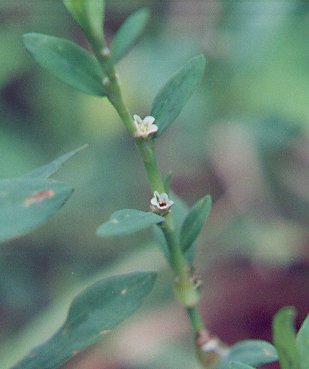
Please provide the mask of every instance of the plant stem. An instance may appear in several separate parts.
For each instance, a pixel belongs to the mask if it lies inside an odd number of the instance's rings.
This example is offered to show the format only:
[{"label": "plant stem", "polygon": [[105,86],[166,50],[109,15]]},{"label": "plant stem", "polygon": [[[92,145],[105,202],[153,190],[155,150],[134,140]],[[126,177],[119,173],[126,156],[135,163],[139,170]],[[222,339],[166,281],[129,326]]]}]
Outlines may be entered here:
[{"label": "plant stem", "polygon": [[[174,290],[177,298],[186,310],[194,333],[196,337],[206,330],[201,316],[197,308],[200,298],[199,293],[194,285],[186,259],[179,242],[176,232],[173,219],[171,214],[167,214],[164,221],[159,225],[165,237],[169,249],[171,264],[173,270],[176,277],[175,282]],[[134,137],[135,127],[133,119],[123,99],[118,79],[114,67],[110,67],[101,54],[95,53],[109,79],[109,83],[106,87],[109,92],[109,99],[118,113],[122,121],[132,137]],[[166,192],[155,154],[154,145],[152,139],[134,138],[135,144],[142,159],[152,192],[157,191],[160,193]]]},{"label": "plant stem", "polygon": [[205,329],[204,324],[204,323],[198,310],[196,306],[195,306],[191,308],[187,308],[187,313],[189,318],[191,322],[192,328],[193,328],[195,333],[198,334],[202,332]]}]

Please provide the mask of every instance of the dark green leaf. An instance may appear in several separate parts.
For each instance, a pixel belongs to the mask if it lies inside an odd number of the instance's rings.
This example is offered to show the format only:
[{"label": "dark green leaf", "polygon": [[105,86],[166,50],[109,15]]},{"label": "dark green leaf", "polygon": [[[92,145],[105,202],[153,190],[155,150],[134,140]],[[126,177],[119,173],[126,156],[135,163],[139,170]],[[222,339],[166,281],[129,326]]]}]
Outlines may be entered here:
[{"label": "dark green leaf", "polygon": [[25,46],[39,64],[48,70],[61,80],[87,94],[98,96],[107,96],[102,83],[104,75],[96,59],[84,49],[70,41],[52,36],[34,33],[30,33],[23,36]]},{"label": "dark green leaf", "polygon": [[206,221],[211,210],[212,203],[211,199],[212,198],[208,195],[196,202],[190,210],[189,214],[186,217],[181,228],[180,237],[181,246],[184,251],[188,250],[194,242],[198,236],[205,222]]},{"label": "dark green leaf", "polygon": [[300,356],[300,367],[301,369],[305,369],[309,368],[309,320],[309,316],[308,314],[300,329],[297,335],[296,341]]},{"label": "dark green leaf", "polygon": [[56,172],[63,166],[65,162],[87,147],[89,145],[83,145],[81,147],[71,151],[61,156],[50,163],[48,164],[38,168],[24,175],[23,177],[28,177],[47,178],[54,174]]},{"label": "dark green leaf", "polygon": [[15,179],[0,180],[0,241],[2,241],[17,237],[26,233],[35,227],[43,223],[63,205],[72,193],[73,189],[62,183],[54,181],[38,178],[19,178]]},{"label": "dark green leaf", "polygon": [[300,369],[300,364],[298,350],[296,344],[296,334],[294,326],[295,309],[291,307],[285,307],[278,311],[273,320],[273,341],[278,353],[281,369]]},{"label": "dark green leaf", "polygon": [[203,55],[198,56],[193,58],[188,62],[177,72],[171,78],[154,99],[152,110],[150,115],[154,117],[157,120],[155,122],[159,129],[157,135],[161,135],[178,116],[185,105],[197,87],[203,75],[205,67],[205,59]]},{"label": "dark green leaf", "polygon": [[165,219],[158,215],[151,212],[145,212],[133,209],[122,209],[112,214],[112,215],[108,222],[101,225],[97,230],[97,235],[104,237],[109,237],[121,235],[127,235],[146,228],[150,226],[164,221]]},{"label": "dark green leaf", "polygon": [[144,8],[138,10],[127,18],[120,28],[116,34],[114,39],[112,43],[110,63],[115,64],[126,55],[135,44],[143,32],[145,28],[150,17],[150,12],[148,8]]},{"label": "dark green leaf", "polygon": [[68,316],[63,326],[45,343],[35,349],[12,369],[55,369],[70,359],[75,355],[85,349],[102,339],[110,333],[112,329],[135,312],[140,306],[145,298],[151,291],[155,281],[156,273],[148,273],[135,273],[108,278],[98,282],[89,287],[78,295],[73,301],[69,310]]},{"label": "dark green leaf", "polygon": [[230,369],[255,369],[255,368],[246,364],[242,364],[244,363],[233,361],[235,362],[231,362],[230,367]]},{"label": "dark green leaf", "polygon": [[274,362],[278,360],[278,356],[275,348],[269,343],[265,341],[257,340],[246,340],[238,343],[231,347],[230,351],[226,357],[217,365],[217,369],[230,369],[230,362],[236,361],[247,364],[247,365],[256,366],[262,365]]},{"label": "dark green leaf", "polygon": [[99,46],[103,46],[104,42],[103,37],[103,29],[105,5],[105,0],[63,0],[66,7],[75,20],[77,21],[85,33],[90,42],[95,42]]}]

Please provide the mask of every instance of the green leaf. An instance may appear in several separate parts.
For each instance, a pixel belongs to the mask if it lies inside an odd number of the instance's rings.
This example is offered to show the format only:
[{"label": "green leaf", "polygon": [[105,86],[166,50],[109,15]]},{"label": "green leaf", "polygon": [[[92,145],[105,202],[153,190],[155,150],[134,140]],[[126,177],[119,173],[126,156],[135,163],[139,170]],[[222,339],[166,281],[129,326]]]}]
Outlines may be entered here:
[{"label": "green leaf", "polygon": [[44,344],[36,348],[31,352],[20,362],[11,369],[55,369],[59,367],[70,359],[76,354],[94,344],[109,334],[112,329],[135,312],[141,305],[144,299],[151,291],[154,284],[156,275],[155,273],[144,272],[142,273],[133,273],[104,279],[92,285],[78,295],[73,301],[69,310],[67,319],[62,327]]},{"label": "green leaf", "polygon": [[165,219],[158,215],[151,212],[145,212],[133,209],[122,209],[112,214],[108,222],[101,225],[97,230],[97,235],[104,237],[109,237],[130,234],[141,230],[146,228],[150,226],[164,221]]},{"label": "green leaf", "polygon": [[72,193],[73,189],[62,183],[54,181],[38,178],[19,178],[15,179],[0,180],[0,242],[23,235],[37,226],[43,223],[61,207],[62,207]]},{"label": "green leaf", "polygon": [[266,364],[274,362],[278,360],[278,356],[276,350],[273,345],[265,341],[259,340],[245,340],[247,341],[242,341],[232,346],[227,356],[217,365],[217,369],[230,369],[230,363],[234,361],[238,361],[245,364],[253,366],[257,366]]},{"label": "green leaf", "polygon": [[93,42],[99,47],[103,47],[104,44],[103,29],[105,6],[105,0],[64,0],[64,4],[72,16],[79,24],[83,30],[87,37],[92,44]]},{"label": "green leaf", "polygon": [[308,314],[300,329],[297,335],[296,340],[297,346],[299,351],[300,359],[300,367],[301,369],[305,369],[309,368],[309,320],[309,316]]},{"label": "green leaf", "polygon": [[87,147],[88,147],[88,145],[84,145],[63,155],[48,164],[38,168],[28,173],[23,176],[24,177],[48,178],[56,172],[63,166],[65,162]]},{"label": "green leaf", "polygon": [[296,343],[296,335],[294,325],[295,309],[291,307],[285,307],[280,310],[276,314],[273,320],[273,341],[278,353],[281,369],[300,369],[300,363],[298,351]]},{"label": "green leaf", "polygon": [[178,116],[183,108],[197,87],[204,73],[205,65],[205,59],[203,55],[196,56],[189,61],[175,74],[171,78],[154,99],[151,114],[156,120],[155,122],[159,129],[157,135],[158,136],[162,134],[173,122]]},{"label": "green leaf", "polygon": [[208,195],[196,202],[190,210],[189,214],[186,217],[182,225],[180,234],[180,238],[181,246],[184,251],[187,251],[191,246],[198,236],[203,226],[209,215],[211,210],[212,202],[211,197]]},{"label": "green leaf", "polygon": [[231,362],[230,367],[230,369],[255,369],[255,368],[246,364],[242,364],[244,363],[233,361],[235,362]]},{"label": "green leaf", "polygon": [[150,12],[148,8],[144,8],[138,10],[128,17],[122,25],[116,34],[111,47],[111,57],[109,62],[112,64],[116,63],[126,55],[135,44],[143,32],[149,20],[150,16]]},{"label": "green leaf", "polygon": [[76,88],[89,95],[102,96],[106,96],[106,91],[104,90],[102,82],[104,75],[98,63],[94,57],[84,49],[70,41],[52,36],[35,33],[30,33],[23,36],[25,46],[37,62],[52,73],[62,81]]}]

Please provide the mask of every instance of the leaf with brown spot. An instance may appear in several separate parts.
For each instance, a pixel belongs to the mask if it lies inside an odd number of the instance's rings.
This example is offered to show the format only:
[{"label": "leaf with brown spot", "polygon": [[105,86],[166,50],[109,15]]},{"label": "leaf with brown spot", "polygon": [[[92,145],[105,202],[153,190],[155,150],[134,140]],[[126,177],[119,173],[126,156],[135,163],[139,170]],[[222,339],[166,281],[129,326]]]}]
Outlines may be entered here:
[{"label": "leaf with brown spot", "polygon": [[0,241],[4,241],[18,237],[30,231],[43,223],[51,216],[61,208],[73,192],[72,188],[60,182],[37,178],[19,178],[15,179],[0,180],[0,194],[4,194],[0,198]]},{"label": "leaf with brown spot", "polygon": [[35,193],[24,200],[24,206],[27,207],[28,207],[34,204],[37,204],[47,199],[49,199],[55,196],[56,195],[54,191],[50,189],[46,189]]},{"label": "leaf with brown spot", "polygon": [[[151,291],[155,282],[156,274],[151,272],[139,272],[107,278],[97,282],[86,289],[75,298],[70,306],[68,315],[66,320],[62,327],[44,344],[36,348],[27,356],[11,369],[56,369],[69,360],[77,353],[81,352],[101,340],[116,326],[135,312],[141,305],[145,298]],[[122,291],[126,289],[127,293],[123,296]]]}]

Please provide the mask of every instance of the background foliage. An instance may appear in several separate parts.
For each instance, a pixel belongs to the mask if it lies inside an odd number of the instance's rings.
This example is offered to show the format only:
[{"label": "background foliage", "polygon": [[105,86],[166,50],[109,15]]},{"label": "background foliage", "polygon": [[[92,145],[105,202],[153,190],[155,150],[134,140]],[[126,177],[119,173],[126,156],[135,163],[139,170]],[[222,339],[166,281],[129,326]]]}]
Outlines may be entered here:
[{"label": "background foliage", "polygon": [[[168,77],[190,57],[202,51],[207,57],[207,71],[202,85],[170,130],[164,133],[158,147],[159,160],[166,172],[173,170],[172,189],[191,205],[209,191],[214,199],[213,210],[198,244],[199,271],[206,276],[202,312],[210,328],[228,343],[247,338],[270,338],[272,316],[283,305],[295,305],[298,324],[305,316],[309,303],[308,207],[308,123],[309,119],[308,100],[308,3],[300,0],[254,1],[123,1],[107,1],[107,36],[112,36],[126,16],[139,7],[151,6],[152,18],[146,36],[119,66],[123,88],[132,111],[144,116],[149,113],[153,97]],[[96,228],[118,208],[138,208],[146,211],[150,196],[142,168],[133,146],[115,113],[106,101],[81,94],[60,82],[39,67],[29,56],[22,45],[21,34],[34,31],[74,39],[86,47],[86,42],[60,1],[42,0],[0,0],[0,47],[2,56],[0,66],[0,157],[1,179],[19,176],[85,143],[91,146],[69,162],[56,177],[75,188],[75,192],[62,211],[39,229],[24,237],[4,244],[0,250],[0,361],[5,366],[13,363],[30,347],[46,338],[61,324],[70,300],[81,288],[99,277],[125,271],[161,269],[163,274],[153,295],[135,317],[116,329],[119,333],[72,362],[72,368],[175,368],[180,369],[197,368],[193,355],[186,347],[191,338],[184,315],[171,298],[166,282],[171,278],[159,250],[147,231],[122,239],[103,240],[95,235]]]}]

